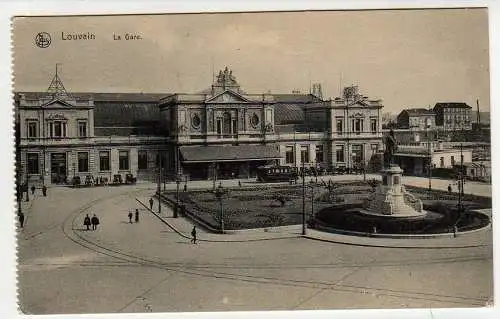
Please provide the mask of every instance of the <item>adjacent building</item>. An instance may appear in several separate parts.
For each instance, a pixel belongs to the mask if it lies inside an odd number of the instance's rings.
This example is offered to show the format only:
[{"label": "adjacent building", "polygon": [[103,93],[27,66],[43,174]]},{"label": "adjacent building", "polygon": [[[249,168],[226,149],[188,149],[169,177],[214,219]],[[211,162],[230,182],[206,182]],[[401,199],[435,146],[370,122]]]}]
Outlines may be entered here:
[{"label": "adjacent building", "polygon": [[472,107],[462,102],[448,102],[444,103],[436,103],[433,109],[435,116],[436,125],[442,130],[445,131],[472,130]]},{"label": "adjacent building", "polygon": [[404,173],[408,175],[425,176],[429,176],[429,166],[433,169],[442,168],[451,169],[460,164],[472,162],[472,149],[464,149],[462,150],[450,147],[444,143],[439,141],[425,141],[421,142],[403,145],[399,145],[395,155],[397,164],[403,169]]},{"label": "adjacent building", "polygon": [[436,127],[436,118],[435,114],[433,110],[422,108],[413,108],[411,109],[405,109],[398,114],[397,119],[397,127],[401,129],[408,129],[411,131],[417,131],[434,130]]},{"label": "adjacent building", "polygon": [[335,167],[352,168],[366,168],[370,171],[378,171],[382,164],[382,134],[381,111],[383,107],[381,99],[371,99],[360,94],[357,86],[350,86],[343,89],[343,96],[321,103],[312,104],[305,110],[306,124],[311,128],[326,134],[329,142],[324,149],[325,158]]}]

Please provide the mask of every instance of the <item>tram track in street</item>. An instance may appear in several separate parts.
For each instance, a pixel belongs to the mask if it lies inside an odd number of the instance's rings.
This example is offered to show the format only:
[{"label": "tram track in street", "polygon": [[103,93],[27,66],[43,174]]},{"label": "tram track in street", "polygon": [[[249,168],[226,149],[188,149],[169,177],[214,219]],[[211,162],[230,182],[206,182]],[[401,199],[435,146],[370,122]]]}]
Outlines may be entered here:
[{"label": "tram track in street", "polygon": [[[166,263],[160,260],[155,260],[108,247],[101,243],[92,241],[76,231],[74,227],[76,219],[87,210],[101,201],[111,198],[107,197],[90,202],[76,210],[64,221],[61,228],[64,234],[68,239],[81,246],[87,249],[136,266],[151,267],[173,272],[189,275],[215,279],[221,279],[258,284],[267,284],[308,288],[316,288],[324,290],[330,290],[345,291],[355,293],[365,293],[368,291],[374,294],[383,296],[447,302],[462,305],[468,305],[483,306],[486,301],[481,298],[477,298],[465,296],[437,294],[424,292],[398,290],[354,285],[349,285],[342,283],[286,279],[263,276],[258,276],[243,274],[237,274],[225,272],[209,270],[210,266],[205,267],[197,265]],[[446,263],[468,261],[482,258],[481,256],[473,257],[464,257],[443,259],[433,263]],[[239,265],[229,265],[225,267],[234,269],[271,269],[256,265],[244,265],[240,268]],[[361,264],[354,266],[358,268],[370,268],[376,266],[377,262],[366,265]],[[387,263],[381,266],[404,265],[406,261],[402,261],[389,265]],[[114,196],[132,195],[134,192],[122,193]],[[214,268],[223,268],[223,265],[210,265]],[[281,265],[271,265],[272,268],[281,268]],[[321,265],[325,268],[332,265]],[[339,263],[338,268],[342,267]]]}]

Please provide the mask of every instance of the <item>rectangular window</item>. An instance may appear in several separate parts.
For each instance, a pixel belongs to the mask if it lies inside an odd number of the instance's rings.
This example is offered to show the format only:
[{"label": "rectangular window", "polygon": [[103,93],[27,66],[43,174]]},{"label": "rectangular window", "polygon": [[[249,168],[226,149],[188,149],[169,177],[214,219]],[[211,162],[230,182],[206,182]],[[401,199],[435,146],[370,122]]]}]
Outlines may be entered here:
[{"label": "rectangular window", "polygon": [[293,146],[286,146],[286,156],[285,160],[286,164],[293,164],[295,163],[294,148]]},{"label": "rectangular window", "polygon": [[238,129],[237,126],[237,119],[233,119],[232,122],[232,134],[237,134]]},{"label": "rectangular window", "polygon": [[138,169],[148,169],[148,160],[147,151],[143,150],[139,150],[138,153]]},{"label": "rectangular window", "polygon": [[440,157],[440,167],[443,168],[444,166],[444,157]]},{"label": "rectangular window", "polygon": [[218,118],[216,122],[216,129],[217,135],[221,135],[222,133],[222,119]]},{"label": "rectangular window", "polygon": [[371,149],[373,153],[377,153],[379,148],[379,144],[371,144]]},{"label": "rectangular window", "polygon": [[301,162],[306,163],[310,162],[309,161],[309,150],[308,146],[301,146]]},{"label": "rectangular window", "polygon": [[352,129],[358,136],[363,130],[363,120],[361,119],[353,119],[352,122]]},{"label": "rectangular window", "polygon": [[56,122],[54,122],[54,136],[57,137],[61,137],[63,136],[62,131],[62,123],[58,121]]},{"label": "rectangular window", "polygon": [[88,152],[78,152],[78,172],[88,172],[89,170],[89,156]]},{"label": "rectangular window", "polygon": [[29,122],[28,123],[28,138],[34,138],[38,137],[38,123],[35,121],[31,121]]},{"label": "rectangular window", "polygon": [[377,132],[377,120],[375,119],[371,119],[370,123],[371,131],[372,134],[376,134]]},{"label": "rectangular window", "polygon": [[338,135],[342,135],[343,131],[343,120],[341,119],[337,119],[336,123],[336,127],[337,133]]},{"label": "rectangular window", "polygon": [[363,145],[355,144],[356,145],[352,145],[352,153],[351,153],[353,164],[358,164],[362,163],[363,157]]},{"label": "rectangular window", "polygon": [[119,151],[119,170],[129,170],[129,152],[127,151]]},{"label": "rectangular window", "polygon": [[324,160],[324,153],[323,145],[316,145],[316,162],[319,163],[323,162]]},{"label": "rectangular window", "polygon": [[87,122],[85,121],[78,121],[78,137],[87,137]]},{"label": "rectangular window", "polygon": [[39,154],[37,153],[27,153],[27,174],[39,174]]},{"label": "rectangular window", "polygon": [[109,171],[110,169],[110,152],[108,151],[100,151],[99,154],[99,170],[102,171]]},{"label": "rectangular window", "polygon": [[49,136],[52,137],[66,137],[66,122],[64,121],[54,121],[49,123]]},{"label": "rectangular window", "polygon": [[454,156],[451,156],[450,161],[451,161],[451,165],[454,166],[455,164],[455,160]]},{"label": "rectangular window", "polygon": [[344,145],[337,145],[336,148],[336,161],[339,162],[345,162],[344,153]]}]

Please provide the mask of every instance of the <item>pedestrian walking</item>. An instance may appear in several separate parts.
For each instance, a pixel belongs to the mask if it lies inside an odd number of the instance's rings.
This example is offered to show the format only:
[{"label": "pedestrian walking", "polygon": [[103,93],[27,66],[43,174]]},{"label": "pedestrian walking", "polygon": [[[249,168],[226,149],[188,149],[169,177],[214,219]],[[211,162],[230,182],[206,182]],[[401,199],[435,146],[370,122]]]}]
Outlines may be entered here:
[{"label": "pedestrian walking", "polygon": [[25,217],[24,213],[20,212],[19,211],[18,216],[20,227],[21,228],[25,227],[24,226],[24,223]]},{"label": "pedestrian walking", "polygon": [[238,186],[241,187],[242,185],[240,179],[238,182]]},{"label": "pedestrian walking", "polygon": [[187,184],[184,184],[184,192],[187,192]]},{"label": "pedestrian walking", "polygon": [[85,218],[84,219],[84,226],[86,226],[86,230],[90,230],[91,220],[88,214],[87,214]]},{"label": "pedestrian walking", "polygon": [[456,238],[458,229],[456,225],[454,225],[453,228],[453,234],[454,238]]},{"label": "pedestrian walking", "polygon": [[153,202],[153,198],[150,198],[149,202],[150,206],[150,210],[152,210],[154,201]]},{"label": "pedestrian walking", "polygon": [[448,191],[451,195],[452,190],[452,186],[450,183],[448,186]]},{"label": "pedestrian walking", "polygon": [[196,244],[196,234],[197,236],[196,230],[196,226],[194,226],[191,232],[192,237],[191,242],[191,243]]},{"label": "pedestrian walking", "polygon": [[96,230],[98,225],[100,224],[100,222],[97,216],[96,215],[95,213],[91,219],[92,229],[92,230]]},{"label": "pedestrian walking", "polygon": [[132,212],[129,212],[128,215],[130,225],[132,222],[132,218],[133,216]]},{"label": "pedestrian walking", "polygon": [[135,211],[135,223],[139,223],[139,211],[137,208]]},{"label": "pedestrian walking", "polygon": [[43,184],[42,190],[43,196],[46,197],[47,195],[47,187],[44,185]]},{"label": "pedestrian walking", "polygon": [[33,196],[35,193],[36,188],[34,185],[31,187],[31,192]]}]

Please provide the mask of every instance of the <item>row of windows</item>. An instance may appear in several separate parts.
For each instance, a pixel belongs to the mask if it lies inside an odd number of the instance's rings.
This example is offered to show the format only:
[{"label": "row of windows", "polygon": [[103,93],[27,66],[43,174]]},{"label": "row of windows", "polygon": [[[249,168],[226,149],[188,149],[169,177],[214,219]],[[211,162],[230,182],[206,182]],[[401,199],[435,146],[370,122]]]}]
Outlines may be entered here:
[{"label": "row of windows", "polygon": [[[451,156],[450,159],[451,166],[455,166],[456,164],[455,157],[453,156]],[[445,167],[444,161],[444,157],[440,157],[440,167],[443,168]],[[460,160],[462,161],[464,160],[464,156],[462,154]]]},{"label": "row of windows", "polygon": [[[27,174],[40,174],[39,161],[39,153],[27,153]],[[77,152],[77,167],[74,168],[83,173],[89,172],[89,152]],[[110,151],[99,151],[99,171],[111,171],[110,156]],[[130,164],[129,151],[119,151],[119,170],[130,170]],[[141,149],[138,153],[138,169],[148,169],[148,160],[147,151],[141,151]]]},{"label": "row of windows", "polygon": [[[352,131],[356,133],[357,134],[361,134],[359,133],[364,132],[364,119],[352,119],[351,121],[351,125]],[[344,120],[342,119],[337,119],[336,122],[336,129],[338,134],[341,136],[344,130]],[[377,119],[370,119],[370,132],[373,134],[377,133],[378,129],[377,123]]]},{"label": "row of windows", "polygon": [[[295,162],[295,156],[294,147],[292,146],[287,146],[286,148],[285,159],[286,164],[294,164]],[[315,162],[320,163],[324,161],[324,152],[323,145],[316,145]],[[307,146],[300,146],[300,148],[301,162],[308,163],[309,161],[309,147]]]},{"label": "row of windows", "polygon": [[460,115],[454,114],[456,115],[445,115],[445,119],[463,119],[468,120],[470,119],[470,115]]},{"label": "row of windows", "polygon": [[[52,121],[47,122],[47,127],[48,131],[47,133],[47,137],[53,137],[58,138],[67,137],[67,121],[63,120],[58,120]],[[38,121],[32,120],[27,120],[27,138],[36,138],[40,136],[39,125]],[[77,121],[78,133],[78,137],[88,137],[88,125],[87,121],[81,121]]]},{"label": "row of windows", "polygon": [[238,129],[237,120],[225,116],[224,118],[217,118],[216,123],[216,131],[219,136],[223,135],[233,135],[237,133]]},{"label": "row of windows", "polygon": [[[364,157],[363,145],[359,144],[353,144],[351,147],[351,152],[352,158],[354,162],[361,162]],[[335,146],[336,160],[338,162],[345,162],[345,145],[340,144]],[[293,146],[287,146],[286,151],[285,160],[286,164],[295,164],[295,155]],[[323,145],[316,145],[316,162],[324,162],[324,152]],[[309,150],[308,146],[301,146],[301,162],[308,163],[309,161]],[[371,149],[374,153],[378,153],[379,145],[377,144],[371,144]]]},{"label": "row of windows", "polygon": [[472,111],[470,109],[462,108],[445,108],[444,111],[446,113],[467,113]]}]

